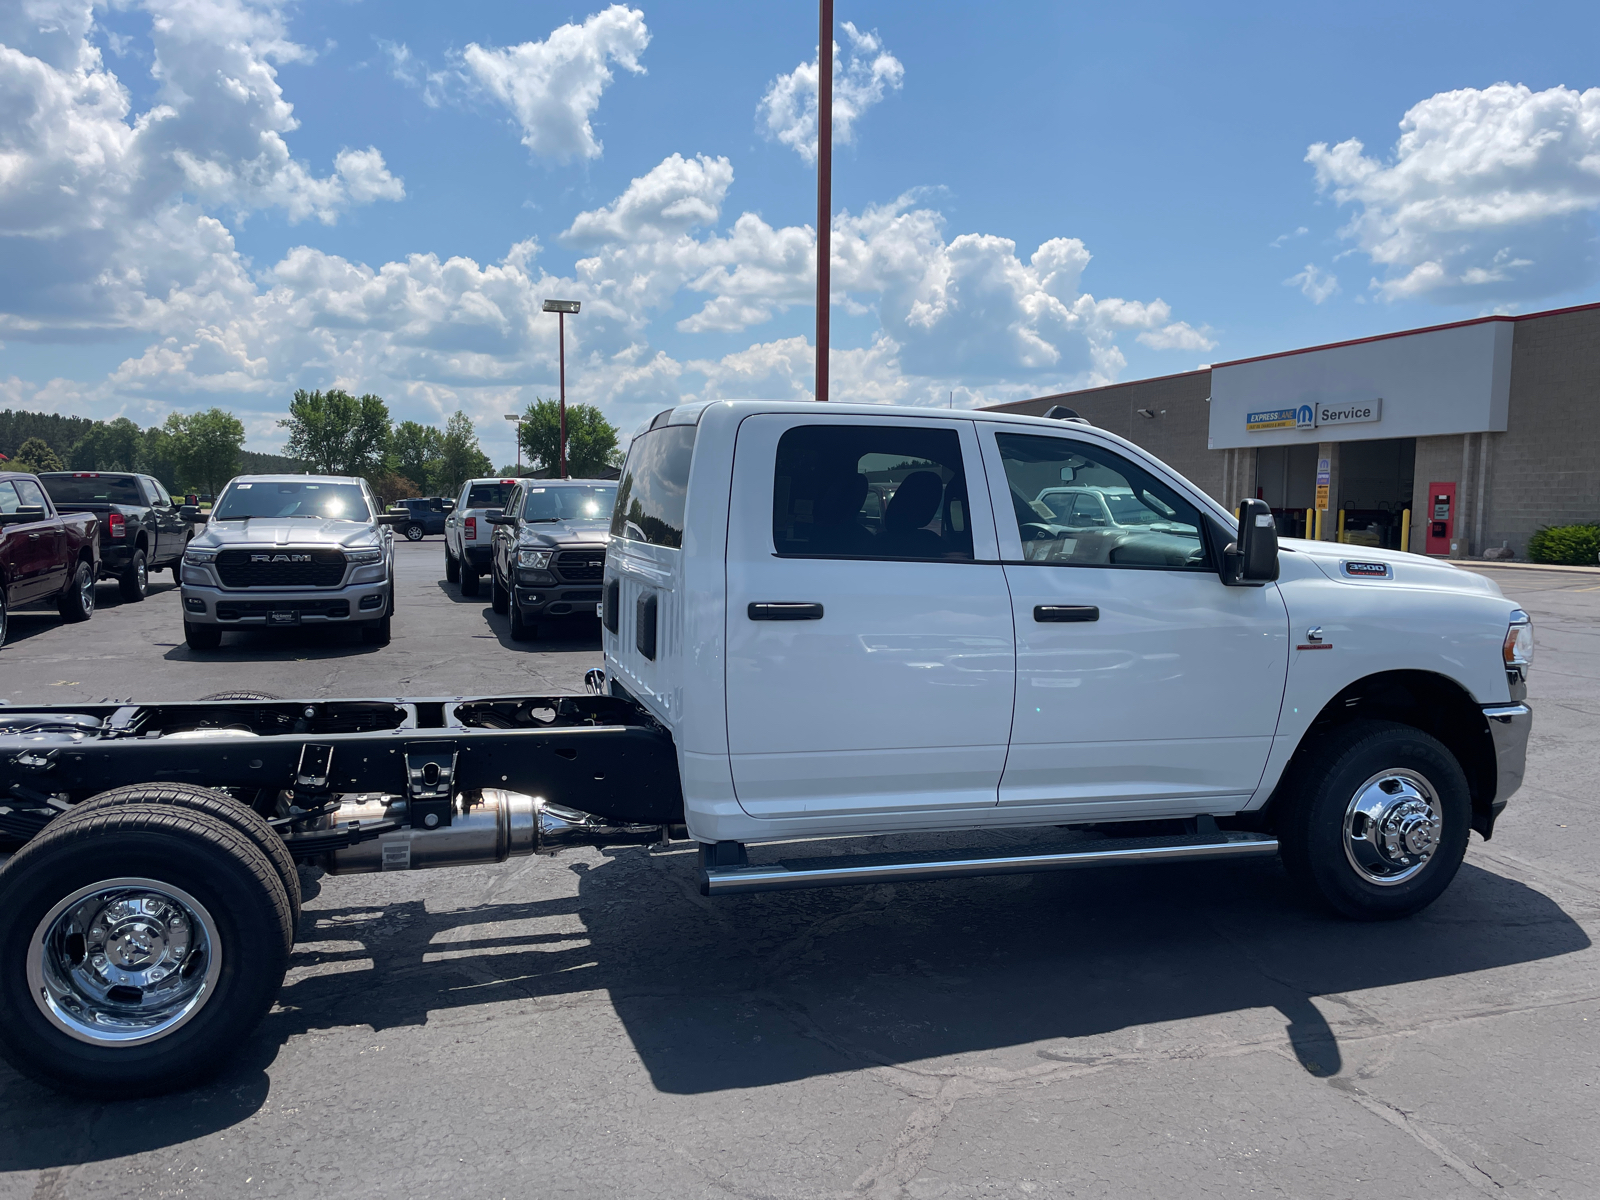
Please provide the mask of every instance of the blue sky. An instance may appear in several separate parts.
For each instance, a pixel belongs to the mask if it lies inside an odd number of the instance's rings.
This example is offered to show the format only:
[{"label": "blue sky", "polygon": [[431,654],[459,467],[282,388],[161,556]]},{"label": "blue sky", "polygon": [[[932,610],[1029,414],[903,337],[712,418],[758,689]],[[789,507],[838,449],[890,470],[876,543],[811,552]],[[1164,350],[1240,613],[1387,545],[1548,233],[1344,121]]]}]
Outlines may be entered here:
[{"label": "blue sky", "polygon": [[[279,443],[275,422],[296,386],[378,391],[398,415],[436,422],[464,407],[497,460],[512,457],[504,413],[555,390],[554,319],[536,311],[549,294],[583,298],[586,312],[569,324],[568,399],[599,403],[624,430],[681,396],[809,396],[814,194],[804,107],[814,85],[816,10],[808,4],[590,5],[234,0],[26,0],[0,9],[0,405],[159,421],[167,412],[221,405],[241,414],[258,449]],[[834,396],[888,402],[987,403],[1417,325],[1599,300],[1600,120],[1596,5],[1542,5],[1527,19],[1503,5],[1115,6],[841,3],[837,92],[854,106],[848,130],[835,123]]]}]

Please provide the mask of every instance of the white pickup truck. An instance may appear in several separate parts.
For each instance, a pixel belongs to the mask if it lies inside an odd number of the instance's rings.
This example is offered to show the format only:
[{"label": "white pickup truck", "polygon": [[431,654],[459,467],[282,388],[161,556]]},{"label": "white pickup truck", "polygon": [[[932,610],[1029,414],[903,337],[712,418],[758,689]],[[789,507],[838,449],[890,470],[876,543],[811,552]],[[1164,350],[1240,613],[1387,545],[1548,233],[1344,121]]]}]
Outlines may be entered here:
[{"label": "white pickup truck", "polygon": [[605,668],[590,672],[590,695],[283,700],[240,692],[207,700],[0,709],[0,849],[17,849],[0,873],[0,1052],[24,1073],[68,1090],[123,1096],[189,1085],[224,1063],[274,1001],[294,940],[300,904],[297,861],[340,873],[469,865],[576,846],[696,840],[700,886],[707,895],[1132,863],[1277,856],[1306,896],[1356,920],[1408,916],[1437,898],[1458,871],[1471,829],[1486,837],[1522,777],[1531,713],[1524,699],[1534,639],[1528,618],[1483,577],[1414,555],[1279,539],[1264,502],[1245,499],[1235,515],[1137,447],[1083,423],[980,413],[744,401],[688,405],[662,412],[633,441],[619,484],[602,584]]}]

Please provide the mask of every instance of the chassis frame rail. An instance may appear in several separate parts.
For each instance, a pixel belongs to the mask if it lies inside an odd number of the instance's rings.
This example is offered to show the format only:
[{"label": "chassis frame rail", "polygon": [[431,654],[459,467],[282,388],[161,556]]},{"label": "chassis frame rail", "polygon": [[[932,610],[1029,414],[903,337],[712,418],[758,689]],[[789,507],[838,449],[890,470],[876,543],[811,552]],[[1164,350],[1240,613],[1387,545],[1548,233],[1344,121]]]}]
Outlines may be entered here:
[{"label": "chassis frame rail", "polygon": [[669,733],[645,711],[623,698],[589,695],[558,696],[491,695],[475,697],[315,700],[247,700],[0,707],[0,792],[37,804],[62,795],[75,802],[117,786],[175,781],[214,788],[314,794],[375,793],[437,799],[437,817],[448,825],[451,795],[493,788],[524,792],[618,822],[667,825],[684,821],[676,756]]}]

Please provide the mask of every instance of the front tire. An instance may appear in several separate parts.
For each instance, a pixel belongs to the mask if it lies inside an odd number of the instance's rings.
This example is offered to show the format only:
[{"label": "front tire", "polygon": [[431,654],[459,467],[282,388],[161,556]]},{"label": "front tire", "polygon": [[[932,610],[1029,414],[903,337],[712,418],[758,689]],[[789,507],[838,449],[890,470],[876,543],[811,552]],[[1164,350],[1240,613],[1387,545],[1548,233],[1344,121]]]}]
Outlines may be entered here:
[{"label": "front tire", "polygon": [[421,541],[425,535],[425,528],[419,523],[413,523],[405,527],[404,533],[406,538],[411,541]]},{"label": "front tire", "polygon": [[77,565],[67,588],[58,601],[58,608],[65,621],[72,623],[87,621],[92,617],[95,606],[95,575],[90,563],[80,561]]},{"label": "front tire", "polygon": [[207,814],[156,804],[120,804],[61,816],[22,849],[0,874],[0,909],[9,915],[0,932],[0,1052],[15,1068],[48,1086],[105,1100],[164,1092],[196,1085],[220,1070],[271,1007],[289,961],[281,929],[288,918],[288,901],[271,863],[244,835]]},{"label": "front tire", "polygon": [[184,624],[185,640],[188,647],[194,650],[214,650],[220,646],[222,633],[220,627],[195,624],[186,621]]},{"label": "front tire", "polygon": [[491,606],[494,612],[501,615],[505,615],[511,607],[511,599],[509,589],[501,584],[497,571],[491,566],[490,572],[491,586]]},{"label": "front tire", "polygon": [[1295,885],[1308,899],[1352,920],[1381,920],[1410,916],[1431,904],[1452,881],[1464,858],[1471,821],[1471,794],[1462,768],[1443,743],[1418,729],[1392,722],[1365,720],[1335,728],[1315,743],[1285,781],[1287,806],[1278,824],[1282,859]]},{"label": "front tire", "polygon": [[510,607],[510,635],[513,641],[528,641],[535,640],[537,636],[537,622],[527,620],[523,615],[520,606],[513,602]]},{"label": "front tire", "polygon": [[119,591],[124,600],[130,602],[142,601],[146,596],[148,589],[148,569],[145,551],[136,549],[129,565],[119,578]]}]

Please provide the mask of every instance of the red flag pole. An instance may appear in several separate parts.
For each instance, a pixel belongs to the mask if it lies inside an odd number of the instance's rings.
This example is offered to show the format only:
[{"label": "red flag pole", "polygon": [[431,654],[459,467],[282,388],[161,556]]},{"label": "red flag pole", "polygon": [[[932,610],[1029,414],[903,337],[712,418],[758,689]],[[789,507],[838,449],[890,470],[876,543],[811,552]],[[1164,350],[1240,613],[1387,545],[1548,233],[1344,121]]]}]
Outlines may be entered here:
[{"label": "red flag pole", "polygon": [[818,232],[817,259],[815,400],[825,402],[829,399],[828,385],[831,279],[831,135],[834,0],[819,0],[819,63],[817,130],[817,186]]}]

